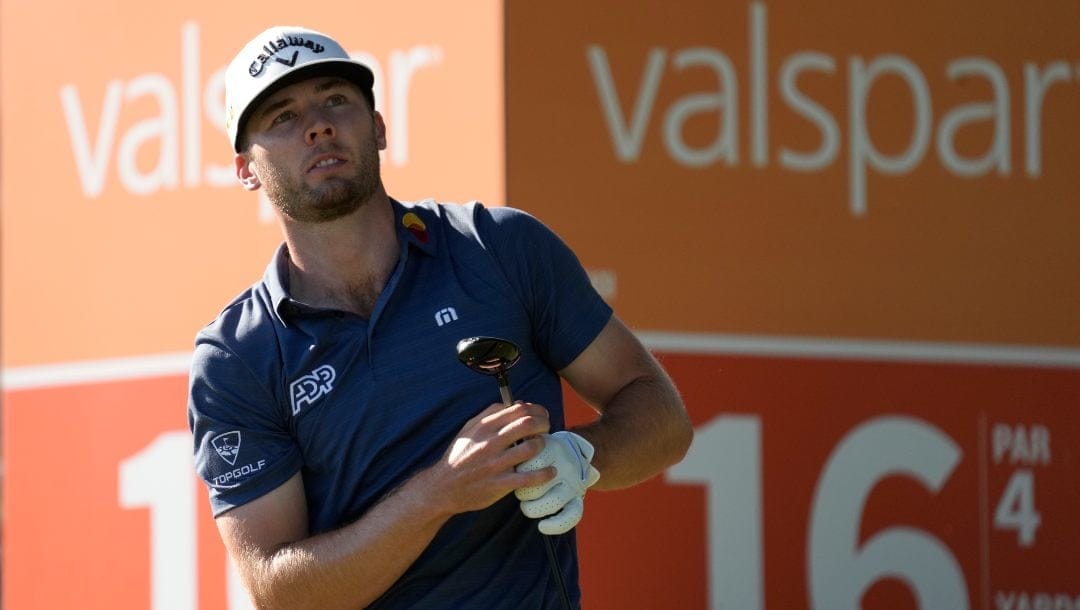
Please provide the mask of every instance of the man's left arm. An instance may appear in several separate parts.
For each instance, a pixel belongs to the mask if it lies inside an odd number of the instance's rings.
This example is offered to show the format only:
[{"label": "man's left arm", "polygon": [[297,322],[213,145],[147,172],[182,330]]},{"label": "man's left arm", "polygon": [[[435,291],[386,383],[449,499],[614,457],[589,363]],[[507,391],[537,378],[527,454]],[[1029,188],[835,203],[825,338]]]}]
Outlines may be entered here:
[{"label": "man's left arm", "polygon": [[572,429],[596,448],[592,463],[602,473],[595,489],[617,489],[632,486],[653,476],[681,460],[690,446],[693,430],[683,403],[670,377],[634,334],[613,314],[602,330],[584,351],[559,373],[579,395],[599,412],[599,417],[592,422]]}]

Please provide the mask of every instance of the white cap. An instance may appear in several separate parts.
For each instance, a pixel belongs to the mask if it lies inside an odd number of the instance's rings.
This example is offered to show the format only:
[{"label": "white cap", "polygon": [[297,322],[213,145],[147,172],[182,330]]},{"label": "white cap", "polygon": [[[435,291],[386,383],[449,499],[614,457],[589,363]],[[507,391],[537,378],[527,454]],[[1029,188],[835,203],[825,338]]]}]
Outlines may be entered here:
[{"label": "white cap", "polygon": [[274,26],[256,36],[237,54],[227,68],[225,76],[225,126],[234,150],[238,152],[238,137],[249,114],[262,100],[281,88],[308,78],[324,75],[338,75],[358,85],[373,107],[374,103],[372,91],[373,73],[367,66],[350,58],[341,45],[325,34],[305,28],[290,26]]}]

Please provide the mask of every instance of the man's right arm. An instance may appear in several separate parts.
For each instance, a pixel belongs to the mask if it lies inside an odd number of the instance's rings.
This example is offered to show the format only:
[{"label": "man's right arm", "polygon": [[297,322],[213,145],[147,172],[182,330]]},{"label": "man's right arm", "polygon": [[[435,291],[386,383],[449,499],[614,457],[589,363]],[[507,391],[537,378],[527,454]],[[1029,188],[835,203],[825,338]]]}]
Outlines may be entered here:
[{"label": "man's right arm", "polygon": [[520,474],[513,467],[532,458],[543,448],[543,441],[529,438],[549,431],[547,411],[539,405],[519,403],[509,408],[495,403],[466,423],[439,461],[414,475],[354,522],[332,531],[309,536],[304,484],[299,472],[273,491],[218,516],[216,520],[220,534],[258,608],[362,608],[384,594],[426,548],[443,524],[454,514],[486,508],[514,489],[542,484],[553,477],[552,468]]}]

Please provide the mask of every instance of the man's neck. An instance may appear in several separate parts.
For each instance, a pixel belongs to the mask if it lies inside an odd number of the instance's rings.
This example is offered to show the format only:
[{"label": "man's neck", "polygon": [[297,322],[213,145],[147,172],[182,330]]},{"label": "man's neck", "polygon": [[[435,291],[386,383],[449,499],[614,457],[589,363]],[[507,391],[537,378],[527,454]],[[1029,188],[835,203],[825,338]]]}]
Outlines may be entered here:
[{"label": "man's neck", "polygon": [[348,216],[322,223],[300,223],[286,220],[282,223],[290,258],[290,292],[293,298],[314,306],[350,311],[366,318],[370,317],[376,300],[395,266],[399,249],[392,205],[385,193],[380,193]]}]

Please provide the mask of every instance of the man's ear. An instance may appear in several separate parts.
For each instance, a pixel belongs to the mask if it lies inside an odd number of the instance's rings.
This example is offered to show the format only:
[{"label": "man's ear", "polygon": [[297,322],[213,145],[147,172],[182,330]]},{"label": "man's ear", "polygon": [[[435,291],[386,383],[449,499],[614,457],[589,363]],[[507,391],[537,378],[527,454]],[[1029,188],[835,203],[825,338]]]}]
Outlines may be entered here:
[{"label": "man's ear", "polygon": [[257,175],[251,167],[251,163],[245,154],[239,153],[235,155],[234,160],[237,178],[245,189],[250,191],[254,191],[260,188],[261,183]]},{"label": "man's ear", "polygon": [[385,150],[387,146],[386,133],[386,127],[382,115],[377,111],[373,111],[374,132],[378,150]]}]

